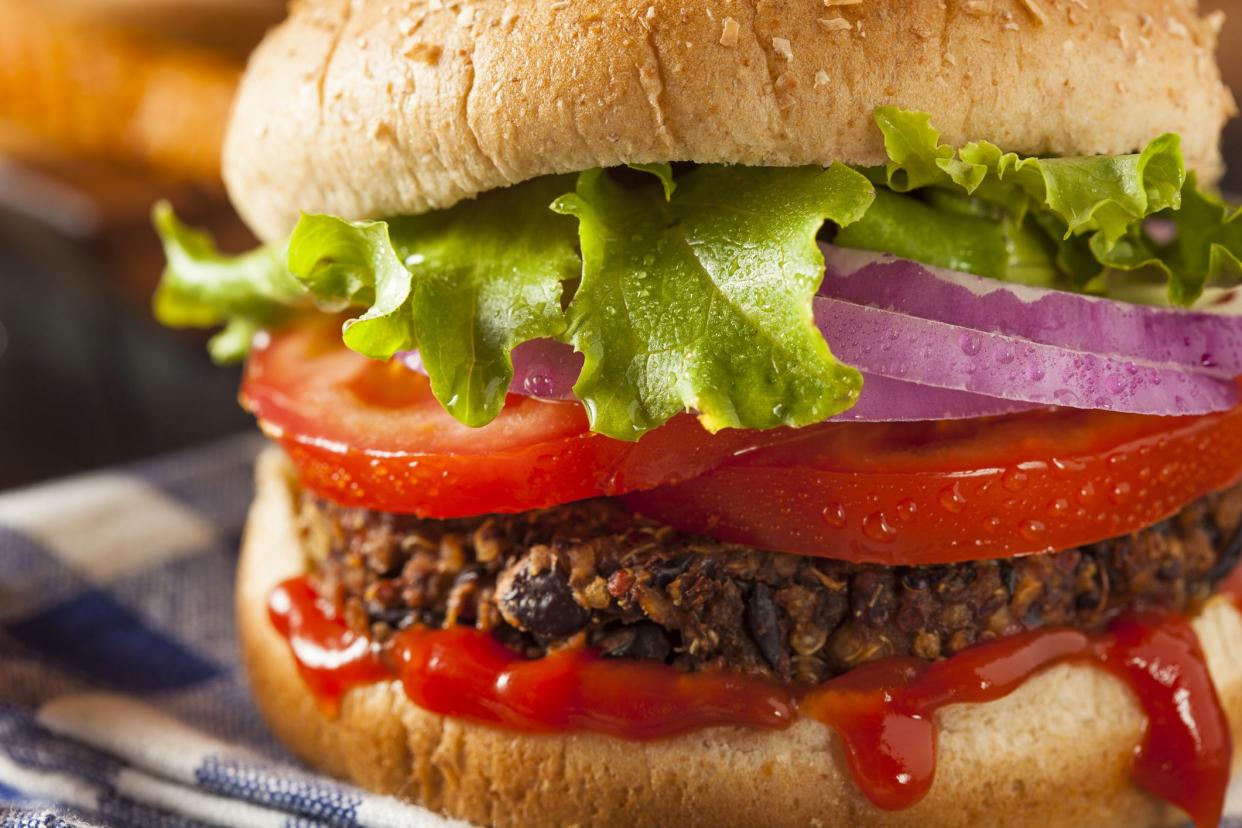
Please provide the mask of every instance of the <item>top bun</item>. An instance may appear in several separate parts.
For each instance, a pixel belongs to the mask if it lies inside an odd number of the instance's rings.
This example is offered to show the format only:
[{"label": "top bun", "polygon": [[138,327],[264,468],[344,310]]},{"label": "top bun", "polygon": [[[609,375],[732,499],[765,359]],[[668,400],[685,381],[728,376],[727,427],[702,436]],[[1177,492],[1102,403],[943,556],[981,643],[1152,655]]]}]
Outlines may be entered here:
[{"label": "top bun", "polygon": [[1178,132],[1189,165],[1211,179],[1219,173],[1218,133],[1234,106],[1213,60],[1219,17],[1200,18],[1194,0],[772,0],[759,4],[737,0],[304,0],[256,51],[242,85],[224,150],[224,175],[237,207],[259,236],[271,241],[286,236],[301,211],[331,213],[354,219],[424,212],[540,175],[629,163],[665,161],[728,162],[751,165],[876,164],[886,157],[871,112],[883,104],[928,111],[948,143],[985,139],[1025,154],[1110,154],[1134,151],[1161,132]]}]

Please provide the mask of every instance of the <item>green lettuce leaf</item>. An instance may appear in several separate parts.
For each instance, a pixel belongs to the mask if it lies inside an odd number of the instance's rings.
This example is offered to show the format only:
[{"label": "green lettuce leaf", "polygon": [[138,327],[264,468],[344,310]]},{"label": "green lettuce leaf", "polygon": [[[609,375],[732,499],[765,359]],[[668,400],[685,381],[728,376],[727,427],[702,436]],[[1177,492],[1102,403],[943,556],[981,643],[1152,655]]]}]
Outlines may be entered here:
[{"label": "green lettuce leaf", "polygon": [[1153,140],[1140,154],[1062,158],[1020,157],[1014,153],[1005,153],[989,142],[977,142],[964,146],[959,154],[962,159],[983,169],[999,183],[1017,188],[1029,198],[1027,210],[1049,211],[1066,223],[1066,235],[1092,234],[1102,238],[1102,249],[1108,249],[1134,225],[1150,215],[1178,206],[1185,173],[1177,135],[1165,134]]},{"label": "green lettuce leaf", "polygon": [[[943,143],[926,114],[884,107],[875,113],[890,160],[883,168],[868,171],[871,178],[889,189],[866,216],[836,239],[844,246],[893,252],[904,257],[1001,279],[1081,291],[1098,289],[1107,269],[1157,268],[1168,276],[1168,301],[1182,305],[1191,304],[1201,295],[1204,278],[1235,278],[1242,246],[1221,204],[1203,205],[1204,196],[1186,178],[1179,137],[1168,133],[1153,140],[1141,152],[1127,155],[1054,158],[1022,157],[983,140],[956,149]],[[1147,218],[1167,215],[1178,226],[1180,242],[1163,248],[1150,244],[1142,226]],[[941,194],[951,192],[996,209],[990,217],[983,208],[972,211],[946,210]],[[1189,189],[1194,200],[1186,210],[1181,204]],[[962,219],[973,212],[976,221]]]},{"label": "green lettuce leaf", "polygon": [[345,325],[343,336],[347,346],[369,357],[383,360],[402,350],[419,349],[436,397],[452,415],[469,426],[489,423],[501,410],[513,373],[511,350],[523,341],[560,335],[568,325],[562,307],[562,285],[578,277],[581,269],[574,222],[548,209],[554,199],[572,187],[572,177],[548,177],[490,193],[447,210],[382,222],[350,222],[330,216],[303,215],[290,240],[288,265],[322,306],[334,309],[357,305],[368,310]]},{"label": "green lettuce leaf", "polygon": [[1188,305],[1197,300],[1207,285],[1222,286],[1235,285],[1242,281],[1242,220],[1242,208],[1231,207],[1214,195],[1200,191],[1192,173],[1181,191],[1181,208],[1161,214],[1174,226],[1175,234],[1170,242],[1160,244],[1141,228],[1134,228],[1113,247],[1094,251],[1099,259],[1116,270],[1156,269],[1168,279],[1170,299],[1174,304]]},{"label": "green lettuce leaf", "polygon": [[153,298],[153,312],[158,321],[170,326],[203,328],[225,326],[209,343],[210,354],[218,362],[236,361],[244,356],[254,333],[260,327],[279,324],[292,308],[307,304],[306,289],[286,270],[284,246],[262,246],[239,256],[222,255],[208,234],[188,227],[179,221],[168,202],[159,202],[153,210],[153,222],[162,242],[166,260],[165,270]]},{"label": "green lettuce leaf", "polygon": [[593,431],[633,440],[682,411],[697,410],[706,428],[766,428],[814,423],[852,406],[862,385],[859,373],[835,360],[813,322],[811,301],[822,279],[823,260],[815,239],[826,219],[846,226],[865,214],[874,192],[866,178],[842,164],[826,169],[701,166],[680,178],[674,191],[661,175],[662,187],[625,188],[599,169],[580,174],[575,192],[558,199],[553,209],[577,217],[584,264],[582,281],[568,308],[570,327],[565,337],[586,359],[574,393],[586,406]]},{"label": "green lettuce leaf", "polygon": [[1010,244],[1006,224],[993,218],[938,208],[924,201],[881,188],[877,189],[875,200],[863,219],[842,229],[833,241],[840,246],[888,253],[938,266],[996,278],[1006,278],[1009,272]]},{"label": "green lettuce leaf", "polygon": [[875,119],[884,139],[886,151],[890,159],[884,168],[883,182],[891,191],[903,193],[929,186],[953,183],[970,194],[976,190],[988,172],[981,166],[967,163],[957,157],[954,148],[939,143],[940,133],[932,126],[930,116],[926,113],[901,110],[895,107],[879,107],[875,112]]}]

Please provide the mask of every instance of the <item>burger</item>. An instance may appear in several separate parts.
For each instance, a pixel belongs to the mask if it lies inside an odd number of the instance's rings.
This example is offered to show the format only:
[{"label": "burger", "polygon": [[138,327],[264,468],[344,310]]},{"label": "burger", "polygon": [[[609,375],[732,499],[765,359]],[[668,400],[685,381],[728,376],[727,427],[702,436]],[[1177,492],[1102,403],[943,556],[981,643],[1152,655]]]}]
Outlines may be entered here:
[{"label": "burger", "polygon": [[237,582],[239,634],[257,702],[277,736],[306,761],[356,783],[480,825],[1147,826],[1219,822],[1242,717],[1242,588],[1233,572],[1242,551],[1242,305],[1242,223],[1216,192],[1219,130],[1234,109],[1213,62],[1218,21],[1180,0],[696,0],[404,2],[302,2],[251,58],[228,129],[222,165],[233,202],[264,245],[235,256],[157,207],[168,263],[154,308],[167,324],[223,327],[210,346],[219,360],[248,358],[241,399],[276,445],[263,455]]}]

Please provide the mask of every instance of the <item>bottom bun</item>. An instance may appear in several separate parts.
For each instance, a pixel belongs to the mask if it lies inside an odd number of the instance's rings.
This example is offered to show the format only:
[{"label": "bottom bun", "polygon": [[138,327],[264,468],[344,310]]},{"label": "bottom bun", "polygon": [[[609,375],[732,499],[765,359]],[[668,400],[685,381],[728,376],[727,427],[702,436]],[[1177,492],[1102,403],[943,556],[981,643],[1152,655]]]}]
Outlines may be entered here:
[{"label": "bottom bun", "polygon": [[[1127,688],[1102,670],[1064,663],[1039,674],[998,702],[949,706],[940,713],[939,765],[931,792],[912,809],[890,812],[873,807],[857,790],[843,761],[841,744],[829,728],[804,720],[781,732],[719,727],[657,742],[631,742],[593,734],[536,735],[508,732],[428,713],[411,703],[395,680],[349,690],[335,719],[322,715],[302,681],[286,643],[269,622],[265,600],[276,583],[305,571],[305,560],[295,527],[293,494],[296,482],[284,456],[274,448],[258,459],[258,491],[247,528],[237,586],[237,610],[244,657],[257,703],[276,734],[300,757],[334,775],[482,826],[857,826],[1032,826],[1037,828],[1176,825],[1186,818],[1130,783],[1130,769],[1146,720]],[[1242,736],[1242,618],[1228,600],[1213,599],[1194,622],[1238,743]]]}]

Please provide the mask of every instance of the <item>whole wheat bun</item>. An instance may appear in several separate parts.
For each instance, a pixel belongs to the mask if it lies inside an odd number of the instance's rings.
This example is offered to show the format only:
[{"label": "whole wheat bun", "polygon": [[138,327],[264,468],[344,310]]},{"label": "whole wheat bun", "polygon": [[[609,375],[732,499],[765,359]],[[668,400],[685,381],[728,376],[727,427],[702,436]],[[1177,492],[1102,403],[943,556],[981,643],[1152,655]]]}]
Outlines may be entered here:
[{"label": "whole wheat bun", "polygon": [[1166,130],[1181,134],[1188,163],[1210,179],[1219,172],[1218,135],[1234,105],[1213,60],[1220,16],[1200,18],[1194,0],[869,0],[853,3],[812,0],[474,0],[304,0],[256,51],[243,82],[224,150],[224,175],[236,206],[258,235],[270,241],[285,237],[301,211],[331,213],[354,219],[424,212],[537,176],[634,162],[684,161],[774,165],[876,164],[886,157],[871,113],[882,104],[928,111],[949,142],[988,139],[1011,151],[1068,155],[1131,152]]},{"label": "whole wheat bun", "polygon": [[[267,618],[266,599],[273,585],[306,569],[293,517],[294,476],[283,454],[273,448],[258,459],[257,493],[246,534],[237,585],[237,611],[244,658],[258,704],[276,734],[301,757],[332,774],[479,825],[512,826],[762,826],[943,827],[1005,824],[1011,828],[1139,828],[1178,824],[1178,814],[1132,785],[1128,776],[1145,719],[1124,684],[1090,666],[1060,665],[1037,675],[1007,697],[988,704],[947,707],[940,715],[939,765],[933,789],[923,801],[906,811],[886,812],[873,807],[858,793],[843,764],[841,746],[829,728],[806,720],[781,733],[722,727],[664,741],[637,743],[590,734],[530,735],[501,731],[432,714],[411,704],[396,681],[351,689],[335,720],[320,713],[298,674],[288,647]],[[1216,598],[1194,622],[1237,742],[1242,738],[1242,619],[1229,602]]]}]

